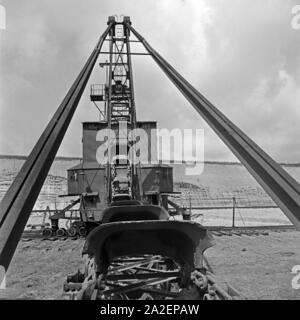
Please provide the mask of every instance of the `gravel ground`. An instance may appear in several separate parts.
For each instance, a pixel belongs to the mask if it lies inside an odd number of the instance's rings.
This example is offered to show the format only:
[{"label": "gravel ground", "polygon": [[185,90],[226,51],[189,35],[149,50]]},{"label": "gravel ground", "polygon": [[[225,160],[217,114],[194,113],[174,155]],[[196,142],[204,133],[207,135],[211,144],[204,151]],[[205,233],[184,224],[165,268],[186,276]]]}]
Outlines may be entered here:
[{"label": "gravel ground", "polygon": [[9,269],[7,276],[6,284],[8,289],[7,293],[3,293],[9,298],[18,299],[63,299],[62,294],[63,284],[68,274],[75,273],[82,265],[82,261],[81,254],[84,242],[83,240],[49,241],[44,241],[37,239],[30,241],[22,240],[19,244]]},{"label": "gravel ground", "polygon": [[[228,280],[234,286],[248,299],[295,299],[300,300],[300,290],[293,290],[291,284],[292,277],[291,270],[294,265],[300,265],[300,252],[299,248],[300,238],[300,232],[292,231],[276,232],[270,231],[269,235],[249,236],[228,236],[216,237],[216,246],[207,250],[206,255],[211,265],[218,277]],[[35,240],[29,241],[22,240],[18,247],[7,276],[7,290],[0,290],[0,298],[23,299],[62,299],[62,287],[67,275],[76,271],[82,265],[81,252],[84,240],[48,241]]]},{"label": "gravel ground", "polygon": [[278,232],[270,231],[268,236],[261,235],[257,236],[229,236],[215,237],[216,241],[216,246],[207,250],[206,255],[214,271],[218,276],[226,279],[246,297],[249,299],[270,300],[285,299],[300,300],[300,290],[296,290],[292,289],[291,281],[294,276],[291,272],[292,268],[296,265],[300,265],[300,232],[292,231]]}]

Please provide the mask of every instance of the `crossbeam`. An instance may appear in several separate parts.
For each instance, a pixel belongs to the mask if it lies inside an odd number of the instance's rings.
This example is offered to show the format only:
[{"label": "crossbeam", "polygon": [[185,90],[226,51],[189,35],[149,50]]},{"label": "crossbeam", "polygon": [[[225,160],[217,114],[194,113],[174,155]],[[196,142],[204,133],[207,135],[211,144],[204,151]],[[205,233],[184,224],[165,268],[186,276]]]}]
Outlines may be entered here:
[{"label": "crossbeam", "polygon": [[[143,53],[138,52],[134,53],[130,53],[129,55],[145,55],[147,56],[151,54],[147,53]],[[108,54],[109,56],[110,52],[106,51],[102,51],[104,52],[100,52],[100,54]],[[128,53],[118,52],[118,54],[123,55],[128,55]]]}]

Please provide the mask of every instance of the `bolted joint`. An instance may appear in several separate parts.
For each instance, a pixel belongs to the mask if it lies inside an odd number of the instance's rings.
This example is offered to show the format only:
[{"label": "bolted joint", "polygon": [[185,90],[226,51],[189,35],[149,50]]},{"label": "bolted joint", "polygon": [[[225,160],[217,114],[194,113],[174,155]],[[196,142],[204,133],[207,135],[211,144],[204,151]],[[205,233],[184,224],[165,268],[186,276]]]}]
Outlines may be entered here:
[{"label": "bolted joint", "polygon": [[129,16],[125,16],[123,19],[124,24],[128,23],[130,26],[132,24]]},{"label": "bolted joint", "polygon": [[115,22],[115,17],[113,16],[109,16],[108,19],[107,25],[112,24],[110,23],[115,23],[116,21]]}]

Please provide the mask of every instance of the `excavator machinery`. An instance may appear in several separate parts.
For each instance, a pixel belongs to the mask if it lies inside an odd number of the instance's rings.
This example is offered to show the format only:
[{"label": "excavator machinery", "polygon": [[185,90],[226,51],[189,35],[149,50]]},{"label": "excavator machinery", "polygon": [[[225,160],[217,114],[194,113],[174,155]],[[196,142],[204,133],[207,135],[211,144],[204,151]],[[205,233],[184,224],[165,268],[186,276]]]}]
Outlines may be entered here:
[{"label": "excavator machinery", "polygon": [[[71,299],[87,300],[168,299],[184,299],[205,300],[238,298],[239,294],[230,286],[222,287],[211,272],[204,252],[215,244],[212,235],[205,227],[191,220],[184,210],[169,199],[174,192],[172,167],[162,163],[152,154],[158,148],[155,136],[156,121],[139,121],[137,117],[132,66],[132,55],[150,55],[166,75],[237,157],[298,229],[300,225],[300,188],[298,183],[269,156],[179,74],[132,26],[130,18],[126,16],[119,22],[111,15],[107,27],[77,78],[38,141],[1,203],[0,210],[0,265],[2,269],[2,280],[8,268],[36,200],[91,74],[100,57],[106,57],[99,65],[107,70],[105,84],[92,84],[90,90],[90,100],[99,109],[100,120],[83,123],[82,163],[68,170],[68,192],[65,196],[74,199],[71,205],[51,217],[51,226],[42,232],[45,238],[56,236],[85,237],[82,268],[68,277],[64,284],[64,294]],[[60,228],[59,222],[66,217],[66,211],[75,205],[79,206],[79,217],[73,219],[68,229]],[[131,42],[138,42],[144,46],[146,53],[131,52]],[[141,132],[147,137],[147,144],[142,143]],[[102,49],[104,42],[108,43],[108,52]],[[142,154],[145,161],[140,162]]]}]

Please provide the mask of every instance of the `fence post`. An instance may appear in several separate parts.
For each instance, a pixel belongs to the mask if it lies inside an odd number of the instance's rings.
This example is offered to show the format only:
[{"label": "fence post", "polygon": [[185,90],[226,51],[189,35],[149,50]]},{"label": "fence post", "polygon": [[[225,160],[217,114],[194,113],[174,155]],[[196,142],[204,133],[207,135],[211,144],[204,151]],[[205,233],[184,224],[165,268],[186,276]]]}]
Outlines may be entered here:
[{"label": "fence post", "polygon": [[233,209],[232,224],[232,228],[235,228],[235,214],[236,202],[236,198],[235,197],[231,198],[233,199]]}]

